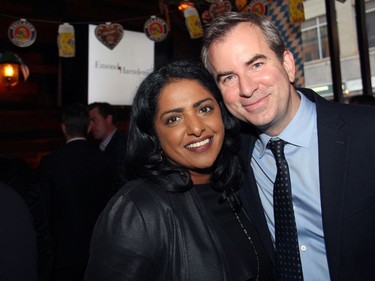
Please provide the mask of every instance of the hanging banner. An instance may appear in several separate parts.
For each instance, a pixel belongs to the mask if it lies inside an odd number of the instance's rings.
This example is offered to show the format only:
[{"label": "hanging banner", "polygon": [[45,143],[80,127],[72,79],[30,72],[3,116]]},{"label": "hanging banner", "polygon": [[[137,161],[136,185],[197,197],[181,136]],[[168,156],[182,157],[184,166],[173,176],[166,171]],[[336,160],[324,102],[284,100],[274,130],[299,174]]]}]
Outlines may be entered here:
[{"label": "hanging banner", "polygon": [[212,19],[213,19],[217,16],[221,15],[232,10],[232,6],[230,2],[226,0],[215,0],[210,6],[209,12]]},{"label": "hanging banner", "polygon": [[27,47],[31,45],[35,42],[37,34],[35,27],[29,22],[25,19],[21,19],[12,23],[8,29],[8,37],[13,44],[19,47]]},{"label": "hanging banner", "polygon": [[267,14],[267,4],[266,0],[255,0],[257,1],[253,1],[249,4],[248,11],[248,12],[253,13],[258,15],[263,16]]},{"label": "hanging banner", "polygon": [[189,7],[183,11],[185,19],[186,26],[189,32],[190,38],[193,39],[199,38],[203,36],[203,27],[202,27],[199,15],[195,7]]},{"label": "hanging banner", "polygon": [[144,25],[144,32],[147,37],[151,40],[156,42],[160,42],[164,40],[167,36],[168,32],[167,23],[162,19],[155,16],[151,16],[150,19],[148,19]]},{"label": "hanging banner", "polygon": [[76,56],[75,55],[75,31],[73,26],[68,23],[64,23],[59,25],[58,32],[58,40],[59,56],[61,57],[65,57],[67,58]]},{"label": "hanging banner", "polygon": [[290,22],[292,23],[303,22],[305,19],[304,11],[303,0],[290,0],[289,7],[289,14]]},{"label": "hanging banner", "polygon": [[99,24],[95,29],[95,35],[98,40],[105,46],[111,50],[112,50],[119,44],[123,37],[124,32],[123,29],[122,25],[116,23],[112,23],[108,22],[105,24]]},{"label": "hanging banner", "polygon": [[249,5],[249,1],[245,0],[236,0],[235,3],[235,5],[238,11],[243,13],[247,13]]},{"label": "hanging banner", "polygon": [[289,8],[290,0],[281,0],[277,1],[270,1],[268,5],[269,12],[267,16],[276,26],[279,30],[287,47],[292,53],[294,57],[296,69],[295,77],[295,81],[294,83],[296,87],[304,87],[305,83],[304,76],[304,65],[303,58],[301,24],[299,23],[292,23],[288,20]]}]

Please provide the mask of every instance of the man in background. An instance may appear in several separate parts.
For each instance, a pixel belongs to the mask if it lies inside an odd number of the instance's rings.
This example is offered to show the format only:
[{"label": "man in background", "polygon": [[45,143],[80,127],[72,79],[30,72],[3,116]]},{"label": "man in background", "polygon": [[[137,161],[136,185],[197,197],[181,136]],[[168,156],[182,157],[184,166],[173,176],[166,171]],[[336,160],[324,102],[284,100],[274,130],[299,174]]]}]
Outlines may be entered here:
[{"label": "man in background", "polygon": [[117,192],[126,182],[125,173],[125,161],[127,138],[126,134],[118,129],[116,125],[117,118],[115,109],[111,104],[104,102],[94,102],[89,105],[90,125],[90,132],[94,139],[100,142],[99,145],[100,150],[104,151],[114,166],[116,173],[114,181],[113,194]]},{"label": "man in background", "polygon": [[86,141],[89,123],[89,116],[87,107],[80,104],[73,104],[64,109],[61,120],[61,128],[67,143],[60,149],[43,158],[38,170],[38,178],[48,218],[48,224],[51,240],[50,246],[53,254],[52,269],[52,281],[69,280],[69,281],[82,280],[88,257],[91,234],[97,218],[107,202],[113,179],[113,168],[104,153]]}]

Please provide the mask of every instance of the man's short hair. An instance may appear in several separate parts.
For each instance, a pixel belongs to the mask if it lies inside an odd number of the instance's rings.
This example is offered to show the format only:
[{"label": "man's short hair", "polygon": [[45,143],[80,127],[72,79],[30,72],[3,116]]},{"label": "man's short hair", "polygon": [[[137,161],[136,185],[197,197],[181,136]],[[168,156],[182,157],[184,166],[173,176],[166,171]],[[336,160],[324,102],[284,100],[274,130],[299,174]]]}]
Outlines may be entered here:
[{"label": "man's short hair", "polygon": [[74,137],[81,136],[81,137],[86,135],[89,123],[89,115],[87,106],[82,104],[76,103],[66,106],[62,112],[61,121],[65,126],[67,135]]},{"label": "man's short hair", "polygon": [[115,108],[110,104],[106,102],[94,102],[90,104],[89,105],[89,111],[91,111],[93,109],[98,108],[98,110],[99,114],[105,118],[109,116],[110,114],[112,117],[112,123],[115,124],[116,124],[117,119],[116,112]]}]

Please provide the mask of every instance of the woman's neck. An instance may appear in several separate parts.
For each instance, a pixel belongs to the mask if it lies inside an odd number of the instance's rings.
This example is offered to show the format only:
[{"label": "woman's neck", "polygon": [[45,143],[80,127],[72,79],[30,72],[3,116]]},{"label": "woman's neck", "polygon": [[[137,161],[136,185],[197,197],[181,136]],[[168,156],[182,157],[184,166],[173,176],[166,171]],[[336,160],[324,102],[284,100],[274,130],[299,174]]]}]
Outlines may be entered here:
[{"label": "woman's neck", "polygon": [[211,175],[211,173],[208,174],[204,173],[198,173],[195,171],[190,171],[191,179],[194,185],[201,184],[205,184],[210,183]]}]

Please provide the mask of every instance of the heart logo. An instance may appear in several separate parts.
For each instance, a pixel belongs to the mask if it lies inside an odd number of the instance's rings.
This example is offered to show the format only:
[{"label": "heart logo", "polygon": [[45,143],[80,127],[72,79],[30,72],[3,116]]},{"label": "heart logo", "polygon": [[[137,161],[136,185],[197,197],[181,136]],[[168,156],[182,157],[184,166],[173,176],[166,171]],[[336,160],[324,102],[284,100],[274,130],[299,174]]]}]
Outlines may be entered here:
[{"label": "heart logo", "polygon": [[122,25],[116,23],[110,24],[112,23],[107,23],[105,24],[99,24],[95,29],[95,35],[98,40],[107,47],[111,50],[113,50],[118,44],[122,39],[124,31]]},{"label": "heart logo", "polygon": [[232,6],[230,2],[226,0],[215,0],[210,6],[210,7],[209,11],[212,19],[213,19],[217,16],[221,15],[232,10]]}]

